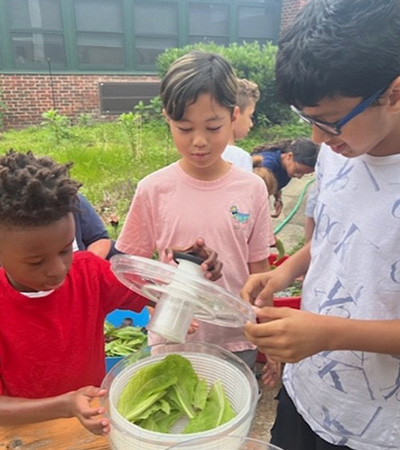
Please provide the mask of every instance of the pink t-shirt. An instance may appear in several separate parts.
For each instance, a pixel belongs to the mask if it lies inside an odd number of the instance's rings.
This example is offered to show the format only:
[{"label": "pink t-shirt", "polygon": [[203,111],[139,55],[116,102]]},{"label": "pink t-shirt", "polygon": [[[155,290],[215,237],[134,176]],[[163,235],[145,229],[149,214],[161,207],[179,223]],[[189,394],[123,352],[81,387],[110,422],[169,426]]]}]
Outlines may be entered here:
[{"label": "pink t-shirt", "polygon": [[[248,263],[267,259],[269,247],[274,241],[269,209],[267,192],[263,181],[257,176],[233,166],[227,174],[217,180],[211,181],[203,181],[192,178],[181,169],[179,161],[146,177],[139,183],[127,217],[117,243],[117,248],[125,253],[149,257],[157,250],[161,260],[166,262],[164,250],[169,247],[183,247],[192,244],[199,235],[204,238],[207,246],[217,251],[220,259],[223,263],[223,276],[216,283],[238,297],[249,274]],[[199,330],[187,339],[212,342],[232,351],[239,351],[254,348],[245,338],[242,329],[222,327],[201,322]]]}]

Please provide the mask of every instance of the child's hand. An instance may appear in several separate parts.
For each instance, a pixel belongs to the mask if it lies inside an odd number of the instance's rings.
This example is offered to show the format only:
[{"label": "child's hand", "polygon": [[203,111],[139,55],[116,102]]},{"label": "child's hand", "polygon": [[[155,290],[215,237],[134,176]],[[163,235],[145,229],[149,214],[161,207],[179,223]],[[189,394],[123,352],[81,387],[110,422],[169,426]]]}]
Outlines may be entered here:
[{"label": "child's hand", "polygon": [[108,391],[92,386],[86,386],[76,391],[68,393],[69,399],[69,408],[71,417],[76,416],[83,426],[93,433],[99,435],[105,435],[109,433],[110,429],[110,422],[108,418],[100,417],[96,417],[105,413],[105,409],[102,407],[92,407],[91,404],[94,399],[105,396]]},{"label": "child's hand", "polygon": [[248,322],[245,326],[245,334],[248,339],[259,348],[262,353],[266,354],[275,361],[288,362],[296,362],[320,352],[329,349],[329,333],[326,332],[326,322],[330,318],[325,316],[283,307],[279,308],[267,307],[257,311],[257,317],[261,323],[256,324]]},{"label": "child's hand", "polygon": [[268,306],[273,306],[273,293],[279,291],[290,285],[291,281],[287,279],[284,271],[276,269],[261,273],[257,273],[250,275],[240,293],[243,299],[259,307]]},{"label": "child's hand", "polygon": [[264,384],[269,387],[274,387],[281,377],[282,371],[282,363],[278,361],[272,360],[269,355],[265,355],[266,359],[266,362],[262,370],[262,374],[261,378],[263,383]]},{"label": "child's hand", "polygon": [[223,265],[221,261],[218,260],[218,253],[215,251],[207,247],[203,238],[197,238],[196,242],[192,246],[184,248],[169,248],[165,250],[165,252],[169,261],[173,261],[173,252],[182,252],[191,253],[204,259],[203,264],[202,262],[201,267],[205,273],[204,272],[204,276],[211,281],[215,281],[222,277],[222,269]]},{"label": "child's hand", "polygon": [[198,322],[196,320],[192,320],[192,321],[189,327],[187,334],[189,335],[193,334],[198,330],[199,326]]},{"label": "child's hand", "polygon": [[283,203],[281,199],[276,199],[274,203],[274,208],[275,210],[273,214],[271,214],[271,217],[274,218],[278,218],[280,215],[282,211],[283,207]]}]

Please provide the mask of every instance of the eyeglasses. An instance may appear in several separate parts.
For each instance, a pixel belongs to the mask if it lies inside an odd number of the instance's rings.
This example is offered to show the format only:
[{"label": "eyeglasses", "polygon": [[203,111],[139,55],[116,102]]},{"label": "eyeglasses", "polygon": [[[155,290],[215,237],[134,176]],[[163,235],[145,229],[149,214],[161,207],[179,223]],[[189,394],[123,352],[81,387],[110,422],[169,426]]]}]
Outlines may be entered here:
[{"label": "eyeglasses", "polygon": [[387,90],[387,87],[380,89],[373,94],[369,97],[362,101],[352,109],[349,113],[339,120],[332,123],[314,119],[305,114],[296,108],[295,106],[291,105],[291,110],[299,116],[302,120],[311,125],[315,125],[320,129],[325,132],[334,135],[340,135],[342,127],[355,117],[363,112],[379,97]]}]

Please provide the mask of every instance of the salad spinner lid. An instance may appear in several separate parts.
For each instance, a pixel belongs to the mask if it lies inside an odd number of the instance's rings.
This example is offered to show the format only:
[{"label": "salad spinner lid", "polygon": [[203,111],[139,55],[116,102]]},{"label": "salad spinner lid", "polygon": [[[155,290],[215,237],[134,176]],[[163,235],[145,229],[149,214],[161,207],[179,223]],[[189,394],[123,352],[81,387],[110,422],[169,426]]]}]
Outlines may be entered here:
[{"label": "salad spinner lid", "polygon": [[242,327],[248,321],[255,321],[256,316],[251,305],[201,276],[196,275],[189,272],[180,273],[177,267],[144,257],[129,255],[117,255],[111,258],[111,268],[115,275],[122,283],[133,291],[157,303],[165,295],[176,301],[184,301],[190,304],[193,309],[194,318],[217,325],[229,327]]}]

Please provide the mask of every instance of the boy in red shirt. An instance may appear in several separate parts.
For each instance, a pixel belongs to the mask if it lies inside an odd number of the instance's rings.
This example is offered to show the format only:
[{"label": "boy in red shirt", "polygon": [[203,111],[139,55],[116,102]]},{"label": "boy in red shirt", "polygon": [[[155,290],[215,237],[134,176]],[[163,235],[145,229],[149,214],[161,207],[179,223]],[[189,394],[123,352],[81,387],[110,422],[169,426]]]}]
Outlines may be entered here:
[{"label": "boy in red shirt", "polygon": [[[11,151],[0,159],[0,278],[0,424],[5,425],[29,423],[76,416],[86,428],[97,434],[106,434],[109,430],[109,419],[98,416],[104,413],[104,408],[91,406],[92,400],[107,393],[99,387],[105,373],[104,334],[103,328],[106,315],[117,308],[139,311],[147,304],[147,300],[122,285],[113,274],[108,262],[88,252],[71,252],[75,234],[73,213],[80,184],[68,177],[69,165],[61,165],[48,158],[37,158],[30,153],[24,154]],[[210,254],[205,262],[220,269],[220,264],[215,262],[216,254]]]}]

